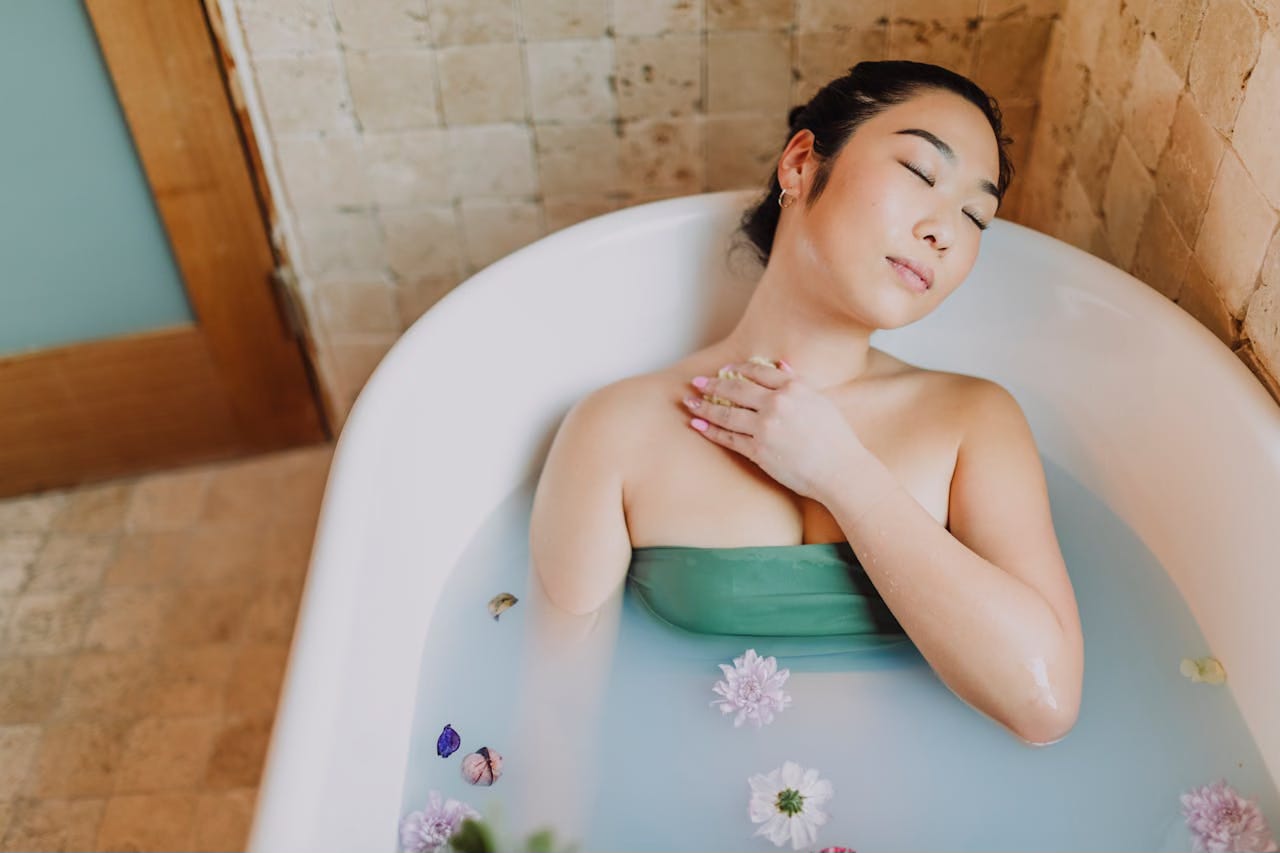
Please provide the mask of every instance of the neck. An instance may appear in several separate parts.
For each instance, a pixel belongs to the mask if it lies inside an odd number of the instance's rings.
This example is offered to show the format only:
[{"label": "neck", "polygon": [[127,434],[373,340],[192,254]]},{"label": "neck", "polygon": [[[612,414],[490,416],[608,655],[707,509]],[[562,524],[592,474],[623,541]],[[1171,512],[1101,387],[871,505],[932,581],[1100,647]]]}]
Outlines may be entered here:
[{"label": "neck", "polygon": [[873,329],[841,315],[830,306],[802,297],[803,289],[788,283],[782,269],[771,264],[760,279],[743,315],[734,329],[720,344],[728,360],[744,360],[754,355],[784,360],[813,387],[823,389],[847,383],[865,374],[871,365],[870,339]]}]

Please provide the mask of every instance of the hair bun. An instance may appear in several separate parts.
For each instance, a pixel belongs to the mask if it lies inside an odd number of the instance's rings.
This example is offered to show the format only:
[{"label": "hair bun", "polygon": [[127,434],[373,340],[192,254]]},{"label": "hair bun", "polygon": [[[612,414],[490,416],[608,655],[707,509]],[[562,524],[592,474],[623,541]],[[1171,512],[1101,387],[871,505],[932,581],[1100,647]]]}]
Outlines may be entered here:
[{"label": "hair bun", "polygon": [[807,104],[794,106],[789,112],[788,117],[788,123],[791,128],[795,127],[800,117],[807,108]]}]

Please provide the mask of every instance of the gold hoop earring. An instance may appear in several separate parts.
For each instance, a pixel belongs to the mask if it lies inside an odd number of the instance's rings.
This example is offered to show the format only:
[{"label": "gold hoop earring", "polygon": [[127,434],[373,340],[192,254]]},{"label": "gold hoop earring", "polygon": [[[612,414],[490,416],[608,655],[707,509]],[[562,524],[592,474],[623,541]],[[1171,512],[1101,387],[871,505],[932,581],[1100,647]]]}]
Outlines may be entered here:
[{"label": "gold hoop earring", "polygon": [[786,188],[783,188],[780,193],[778,200],[779,207],[784,209],[793,205],[796,200],[795,194],[788,198],[788,192]]}]

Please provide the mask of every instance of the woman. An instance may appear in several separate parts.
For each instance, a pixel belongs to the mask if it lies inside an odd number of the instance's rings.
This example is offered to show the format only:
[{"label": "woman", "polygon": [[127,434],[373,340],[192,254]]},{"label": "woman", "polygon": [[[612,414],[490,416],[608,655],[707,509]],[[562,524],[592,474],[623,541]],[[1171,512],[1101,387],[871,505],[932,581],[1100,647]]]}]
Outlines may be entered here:
[{"label": "woman", "polygon": [[[998,107],[972,82],[936,65],[889,61],[860,63],[792,112],[790,135],[777,163],[770,194],[743,218],[743,229],[766,265],[742,318],[728,336],[662,370],[613,382],[577,402],[559,427],[535,494],[530,539],[535,570],[550,601],[568,613],[591,614],[616,593],[642,556],[685,568],[661,576],[648,572],[639,590],[658,613],[685,628],[733,633],[798,633],[829,618],[845,625],[829,631],[905,632],[944,683],[960,698],[1033,745],[1063,738],[1078,718],[1084,650],[1075,595],[1058,545],[1037,448],[1019,404],[1003,387],[982,378],[915,367],[868,345],[874,330],[902,327],[929,314],[966,279],[1011,177]],[[763,617],[728,585],[696,587],[698,564],[774,583],[784,598],[799,556],[835,565],[845,584],[857,574],[870,584],[847,590],[848,614],[811,614],[801,597]]]}]

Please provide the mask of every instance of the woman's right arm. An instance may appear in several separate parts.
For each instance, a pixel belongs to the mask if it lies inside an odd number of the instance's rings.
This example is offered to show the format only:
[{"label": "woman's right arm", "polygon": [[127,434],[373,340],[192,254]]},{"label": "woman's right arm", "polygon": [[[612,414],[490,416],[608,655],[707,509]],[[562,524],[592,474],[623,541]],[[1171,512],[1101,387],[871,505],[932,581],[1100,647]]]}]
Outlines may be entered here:
[{"label": "woman's right arm", "polygon": [[623,506],[623,463],[627,438],[621,417],[627,408],[619,398],[620,387],[616,383],[593,392],[574,405],[563,420],[551,446],[535,492],[530,521],[530,554],[536,575],[552,604],[572,614],[585,615],[596,611],[624,581],[632,554]]}]

